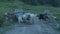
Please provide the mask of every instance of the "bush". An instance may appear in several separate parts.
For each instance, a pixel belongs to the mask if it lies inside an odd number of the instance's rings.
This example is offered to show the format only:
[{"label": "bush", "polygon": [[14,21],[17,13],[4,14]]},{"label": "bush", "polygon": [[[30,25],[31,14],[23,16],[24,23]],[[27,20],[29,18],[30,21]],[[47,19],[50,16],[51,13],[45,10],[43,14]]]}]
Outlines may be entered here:
[{"label": "bush", "polygon": [[0,27],[3,26],[4,22],[4,19],[0,17]]}]

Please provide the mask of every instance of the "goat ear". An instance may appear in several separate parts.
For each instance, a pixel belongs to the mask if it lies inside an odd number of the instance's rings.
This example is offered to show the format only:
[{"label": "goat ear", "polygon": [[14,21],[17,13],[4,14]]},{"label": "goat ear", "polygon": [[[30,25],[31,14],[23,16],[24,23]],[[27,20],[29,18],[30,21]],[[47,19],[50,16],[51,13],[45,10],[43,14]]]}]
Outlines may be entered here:
[{"label": "goat ear", "polygon": [[39,15],[36,15],[36,17],[39,17]]},{"label": "goat ear", "polygon": [[7,12],[3,13],[6,15],[7,15]]}]

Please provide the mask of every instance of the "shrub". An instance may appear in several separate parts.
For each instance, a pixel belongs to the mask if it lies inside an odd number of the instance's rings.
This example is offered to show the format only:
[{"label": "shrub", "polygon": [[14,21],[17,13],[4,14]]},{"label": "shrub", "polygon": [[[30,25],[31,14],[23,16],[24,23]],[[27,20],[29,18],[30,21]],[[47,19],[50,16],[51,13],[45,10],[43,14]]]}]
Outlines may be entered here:
[{"label": "shrub", "polygon": [[0,27],[3,26],[4,22],[4,19],[0,17]]}]

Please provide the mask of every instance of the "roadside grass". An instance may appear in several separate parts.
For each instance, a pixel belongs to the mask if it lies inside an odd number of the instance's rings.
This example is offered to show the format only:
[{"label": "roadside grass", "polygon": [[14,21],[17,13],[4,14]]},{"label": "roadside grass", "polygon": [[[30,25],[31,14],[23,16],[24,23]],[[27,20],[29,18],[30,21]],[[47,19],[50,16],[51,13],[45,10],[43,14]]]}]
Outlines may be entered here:
[{"label": "roadside grass", "polygon": [[[16,3],[16,1],[14,2],[10,3],[12,2],[0,2],[0,15],[3,19],[4,17],[4,13],[7,12],[12,12],[14,8],[23,9],[25,13],[26,12],[34,13],[38,14],[41,13],[45,10],[49,10],[53,13],[55,13],[53,14],[57,17],[56,21],[58,21],[56,22],[60,24],[60,8],[58,7],[52,7],[40,6],[35,6],[27,5],[21,2],[17,1]],[[3,26],[5,27],[0,27],[0,30],[2,34],[3,34],[11,27]],[[7,24],[8,25],[13,23],[7,22],[9,23],[5,23],[5,26]],[[60,28],[59,30],[60,27],[56,29],[60,31]],[[57,14],[56,15],[56,13],[57,13]]]}]

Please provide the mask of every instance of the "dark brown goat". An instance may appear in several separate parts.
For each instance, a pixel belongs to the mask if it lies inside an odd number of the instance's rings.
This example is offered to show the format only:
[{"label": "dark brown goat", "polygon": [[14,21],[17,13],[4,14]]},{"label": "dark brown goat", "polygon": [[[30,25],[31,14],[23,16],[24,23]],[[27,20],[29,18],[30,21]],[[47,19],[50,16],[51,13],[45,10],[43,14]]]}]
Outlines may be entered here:
[{"label": "dark brown goat", "polygon": [[41,14],[37,15],[37,16],[39,20],[41,19],[46,21],[46,19],[49,19],[48,16],[47,16],[43,14]]}]

